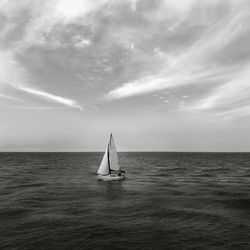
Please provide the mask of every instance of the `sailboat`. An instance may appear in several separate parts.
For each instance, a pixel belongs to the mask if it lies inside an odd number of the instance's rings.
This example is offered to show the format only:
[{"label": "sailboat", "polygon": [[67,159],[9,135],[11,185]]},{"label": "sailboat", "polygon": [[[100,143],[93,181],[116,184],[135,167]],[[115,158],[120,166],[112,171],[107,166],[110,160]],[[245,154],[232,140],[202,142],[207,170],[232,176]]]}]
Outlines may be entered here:
[{"label": "sailboat", "polygon": [[101,163],[99,168],[97,172],[97,178],[100,180],[107,181],[120,180],[124,180],[125,178],[125,171],[120,169],[119,163],[118,156],[115,145],[114,140],[112,134],[110,134],[110,139]]}]

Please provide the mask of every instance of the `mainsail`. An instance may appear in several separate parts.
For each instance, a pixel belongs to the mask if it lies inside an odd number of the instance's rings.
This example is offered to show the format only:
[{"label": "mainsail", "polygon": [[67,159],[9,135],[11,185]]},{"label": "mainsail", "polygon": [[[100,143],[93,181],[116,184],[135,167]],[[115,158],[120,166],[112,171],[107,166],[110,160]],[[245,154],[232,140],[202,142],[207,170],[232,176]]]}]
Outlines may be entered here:
[{"label": "mainsail", "polygon": [[97,173],[101,175],[106,175],[111,173],[111,170],[115,170],[116,171],[120,170],[119,162],[117,153],[115,145],[112,134],[111,134],[107,149],[106,150],[99,168]]},{"label": "mainsail", "polygon": [[112,134],[110,135],[109,150],[109,155],[110,163],[110,167],[112,170],[116,170],[116,171],[120,170],[119,162],[118,157],[118,156],[115,145]]}]

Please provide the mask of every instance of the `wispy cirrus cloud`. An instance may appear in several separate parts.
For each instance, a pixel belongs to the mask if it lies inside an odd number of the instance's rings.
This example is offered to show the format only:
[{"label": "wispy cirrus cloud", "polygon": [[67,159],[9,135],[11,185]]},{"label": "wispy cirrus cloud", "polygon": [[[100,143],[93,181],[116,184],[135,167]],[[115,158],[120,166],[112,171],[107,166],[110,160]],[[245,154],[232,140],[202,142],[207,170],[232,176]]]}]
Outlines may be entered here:
[{"label": "wispy cirrus cloud", "polygon": [[235,67],[236,71],[232,73],[232,65],[221,64],[215,61],[213,63],[213,57],[215,57],[226,47],[246,31],[248,31],[247,25],[248,17],[247,13],[243,12],[232,15],[227,16],[207,29],[196,41],[186,48],[174,54],[168,52],[164,54],[166,62],[164,66],[160,69],[160,73],[123,84],[110,92],[106,95],[108,99],[118,99],[156,91],[166,88],[172,88],[196,83],[202,78],[210,78],[217,75],[226,74],[226,72],[231,75],[235,73],[238,74],[237,67]]},{"label": "wispy cirrus cloud", "polygon": [[[44,100],[48,103],[54,103],[62,105],[71,108],[79,109],[80,111],[84,111],[84,107],[74,100],[60,96],[56,95],[40,90],[24,86],[8,83],[4,82],[5,86],[1,87],[4,89],[5,88],[6,90],[6,85],[8,85],[12,88],[7,88],[8,90],[8,94],[1,94],[0,92],[0,98],[3,98],[12,101],[16,102],[18,104],[21,102],[26,103],[26,108],[40,108],[36,106],[38,105],[32,104],[32,103],[27,96],[22,98],[20,98],[16,97],[17,93],[21,92],[26,93],[34,97]],[[43,109],[46,109],[46,106],[44,106]],[[54,108],[50,106],[49,106],[50,109]]]},{"label": "wispy cirrus cloud", "polygon": [[53,102],[65,105],[66,106],[72,108],[76,108],[82,111],[85,109],[74,100],[59,96],[46,92],[39,90],[34,89],[27,87],[20,87],[19,89],[30,94],[40,97]]},{"label": "wispy cirrus cloud", "polygon": [[[16,91],[21,91],[29,94],[36,97],[41,98],[47,101],[56,103],[72,108],[76,108],[82,111],[84,108],[74,100],[56,95],[50,93],[26,86],[25,81],[29,78],[27,73],[23,67],[17,62],[13,54],[9,51],[5,52],[0,53],[2,56],[0,60],[0,97],[12,101],[16,101],[17,105],[21,102],[27,102],[31,107],[33,102],[29,102],[29,98],[25,97],[22,98],[18,97]],[[15,74],[12,73],[15,72]]]},{"label": "wispy cirrus cloud", "polygon": [[2,94],[0,92],[0,98],[2,98],[13,101],[18,102],[23,101],[19,99],[11,96]]},{"label": "wispy cirrus cloud", "polygon": [[249,82],[250,74],[250,65],[240,72],[231,80],[214,88],[211,93],[207,94],[209,95],[198,102],[193,106],[201,110],[205,110],[222,109],[220,110],[231,108],[232,110],[236,108],[237,110],[241,106],[248,106],[249,108],[250,102],[249,98],[250,94],[250,86]]},{"label": "wispy cirrus cloud", "polygon": [[[18,54],[23,53],[27,47],[36,45],[38,44],[47,46],[51,41],[46,41],[46,37],[53,27],[62,17],[50,7],[54,6],[56,8],[55,2],[46,2],[40,5],[37,1],[28,4],[29,1],[22,0],[15,4],[10,3],[7,1],[1,1],[0,4],[1,9],[0,13],[6,25],[3,28],[0,38],[0,98],[5,99],[5,103],[9,100],[12,106],[16,103],[16,107],[31,108],[38,108],[34,101],[34,97],[45,101],[45,105],[44,108],[46,108],[46,104],[55,103],[71,108],[82,110],[84,110],[83,106],[73,99],[50,93],[41,90],[42,87],[36,84],[32,83],[32,79],[30,69],[18,60]],[[27,12],[34,17],[27,21],[24,15]],[[54,45],[61,46],[60,41],[54,40]],[[20,91],[27,94],[26,96],[18,96]],[[8,47],[7,40],[10,40],[11,47]],[[23,28],[18,26],[24,22]],[[27,104],[24,106],[20,105],[20,102]],[[32,100],[28,95],[33,96]],[[19,21],[14,22],[14,18]],[[52,93],[57,91],[52,89]],[[19,35],[19,29],[21,30]]]},{"label": "wispy cirrus cloud", "polygon": [[[22,107],[26,109],[29,108],[33,108],[46,109],[46,106],[43,106],[43,108],[39,107],[35,104],[33,102],[28,96],[21,96],[23,97],[18,96],[18,93],[23,92],[28,94],[34,97],[45,100],[48,104],[52,102],[52,103],[56,103],[70,108],[78,109],[82,112],[84,110],[83,106],[78,103],[74,100],[56,95],[43,91],[40,90],[27,87],[23,84],[17,83],[11,83],[4,81],[0,81],[0,89],[2,93],[0,93],[0,99],[2,98],[6,100],[11,101],[12,104],[16,104],[17,109],[18,108]],[[25,103],[26,105],[24,106],[20,105],[20,103]],[[51,106],[48,108],[53,109]],[[56,108],[58,107],[53,107]]]},{"label": "wispy cirrus cloud", "polygon": [[201,71],[194,72],[190,72],[183,70],[182,72],[170,73],[169,75],[163,74],[156,75],[143,78],[132,82],[126,83],[119,87],[111,91],[107,94],[105,96],[108,100],[126,98],[138,95],[145,94],[162,90],[166,89],[177,88],[182,86],[191,85],[195,85],[199,83],[214,80],[216,74],[216,78],[224,81],[233,75],[236,72],[231,73],[231,68],[227,70],[209,70],[209,69]]},{"label": "wispy cirrus cloud", "polygon": [[[23,66],[17,58],[24,57],[28,52],[48,50],[69,53],[68,50],[76,49],[81,53],[85,53],[87,60],[91,61],[92,65],[82,61],[86,66],[86,72],[73,72],[74,75],[84,75],[83,81],[87,85],[95,83],[100,79],[104,80],[107,74],[111,74],[106,82],[116,81],[121,84],[112,83],[112,89],[104,95],[108,100],[125,98],[171,88],[176,88],[201,84],[209,84],[211,80],[218,81],[218,85],[226,84],[234,77],[239,75],[239,70],[242,64],[237,58],[232,62],[234,56],[230,50],[249,30],[248,25],[249,15],[246,10],[248,5],[246,0],[238,1],[234,0],[226,1],[191,0],[187,1],[162,0],[156,3],[138,0],[119,1],[107,0],[96,1],[84,0],[63,0],[45,1],[41,4],[38,0],[30,3],[26,0],[20,0],[17,5],[5,1],[1,1],[2,10],[8,22],[2,35],[15,41],[13,49],[9,49],[9,60],[6,64],[10,68],[9,72],[16,72],[15,79],[4,69],[1,73],[8,77],[1,80],[14,83],[21,88],[25,88],[25,92],[48,101],[56,102],[73,108],[80,105],[73,99],[50,93],[57,93],[55,89],[36,85],[28,81],[33,65]],[[119,8],[137,12],[136,16],[126,14],[134,20],[130,23],[116,13]],[[114,22],[106,27],[102,26],[102,21],[109,20],[107,16],[118,21],[119,25]],[[24,22],[23,29],[12,24],[15,19],[19,20],[16,25]],[[65,26],[74,31],[64,37]],[[39,59],[38,64],[42,64],[43,53],[33,58]],[[57,63],[67,62],[69,58],[60,58]],[[78,67],[81,62],[74,59],[72,63]],[[146,33],[140,22],[148,25]],[[110,54],[114,54],[113,58],[100,58]],[[31,19],[25,19],[24,13],[30,15]],[[213,95],[215,91],[209,91],[206,96]],[[108,14],[103,15],[102,8],[106,9]],[[103,70],[107,73],[103,78],[101,74]],[[105,31],[104,35],[100,36],[103,27]],[[114,62],[121,60],[119,67]],[[60,56],[55,53],[53,60]],[[159,32],[166,26],[165,31]],[[151,72],[150,65],[154,68]],[[45,92],[40,89],[50,90]],[[245,43],[241,48],[246,47]]]},{"label": "wispy cirrus cloud", "polygon": [[[3,89],[5,94],[2,94],[2,98],[15,100],[15,94],[10,92],[16,90],[21,91],[50,103],[51,102],[63,105],[72,108],[83,110],[83,106],[71,98],[61,96],[68,92],[63,80],[60,79],[60,73],[52,73],[50,79],[54,78],[54,82],[49,86],[45,84],[46,76],[43,80],[43,73],[39,72],[37,77],[34,67],[34,58],[39,63],[36,65],[39,69],[49,69],[46,65],[48,58],[44,52],[48,49],[52,51],[66,51],[73,48],[79,51],[85,49],[91,45],[91,40],[86,36],[78,32],[73,32],[72,36],[64,37],[64,31],[66,26],[82,25],[83,18],[88,25],[87,15],[101,8],[104,4],[113,2],[114,1],[103,0],[99,1],[79,0],[67,1],[69,0],[49,0],[42,2],[36,0],[31,2],[27,0],[20,0],[17,4],[4,0],[0,2],[0,17],[4,23],[2,31],[0,35],[0,90]],[[59,95],[53,94],[58,92],[55,86],[59,86],[58,81],[62,81],[62,88],[66,90]],[[30,58],[31,63],[26,60],[28,54],[35,57]],[[70,75],[70,66],[64,70]],[[8,83],[12,89],[5,90]],[[43,91],[44,85],[46,85],[47,92]],[[53,66],[56,68],[62,62],[56,62],[59,64]],[[69,61],[67,56],[63,61]],[[92,109],[93,105],[87,105]],[[33,104],[29,99],[31,107]],[[60,29],[64,30],[61,33]],[[27,64],[24,63],[25,59]],[[30,99],[26,96],[25,98]]]},{"label": "wispy cirrus cloud", "polygon": [[[120,84],[105,95],[108,100],[126,98],[158,91],[171,88],[173,89],[192,85],[199,86],[200,84],[207,85],[209,90],[197,99],[189,100],[189,105],[201,111],[206,110],[216,111],[222,108],[227,109],[233,109],[235,105],[242,106],[246,105],[246,98],[250,95],[246,81],[249,69],[248,62],[250,58],[246,56],[248,52],[248,38],[250,31],[248,24],[250,19],[249,13],[245,10],[247,3],[243,1],[238,2],[234,1],[226,2],[221,0],[220,4],[223,4],[229,8],[224,11],[223,15],[218,15],[211,19],[210,14],[214,13],[219,3],[216,1],[209,2],[204,0],[201,5],[197,0],[188,4],[180,3],[180,8],[172,1],[164,1],[168,7],[172,6],[177,12],[185,14],[179,19],[194,22],[192,15],[195,15],[194,8],[204,8],[206,5],[208,9],[202,18],[202,32],[189,43],[185,46],[173,51],[165,51],[161,49],[161,61],[164,57],[166,62],[160,66],[159,73]],[[173,32],[178,32],[178,26]],[[199,23],[193,23],[193,25],[199,25]]]}]

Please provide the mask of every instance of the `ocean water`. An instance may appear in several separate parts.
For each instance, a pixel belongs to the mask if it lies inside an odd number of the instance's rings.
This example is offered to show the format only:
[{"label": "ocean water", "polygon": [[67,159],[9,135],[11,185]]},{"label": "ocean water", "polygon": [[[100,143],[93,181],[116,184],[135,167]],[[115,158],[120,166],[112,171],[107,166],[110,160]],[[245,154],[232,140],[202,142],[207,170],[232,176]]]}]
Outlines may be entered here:
[{"label": "ocean water", "polygon": [[0,153],[0,250],[54,249],[186,249],[250,249],[250,154],[198,153],[119,153],[120,163],[127,173],[127,179],[122,182],[101,182],[96,179],[96,172],[102,157],[102,153]]}]

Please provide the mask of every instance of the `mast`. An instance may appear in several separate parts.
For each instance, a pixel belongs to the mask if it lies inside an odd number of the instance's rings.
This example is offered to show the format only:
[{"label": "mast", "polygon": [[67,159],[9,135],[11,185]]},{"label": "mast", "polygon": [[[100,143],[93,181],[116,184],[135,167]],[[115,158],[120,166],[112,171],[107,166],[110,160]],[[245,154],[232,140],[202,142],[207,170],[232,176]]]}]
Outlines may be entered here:
[{"label": "mast", "polygon": [[112,134],[111,132],[110,139],[108,145],[108,151],[107,149],[108,157],[107,156],[108,161],[109,173],[111,173],[110,160],[110,146]]}]

